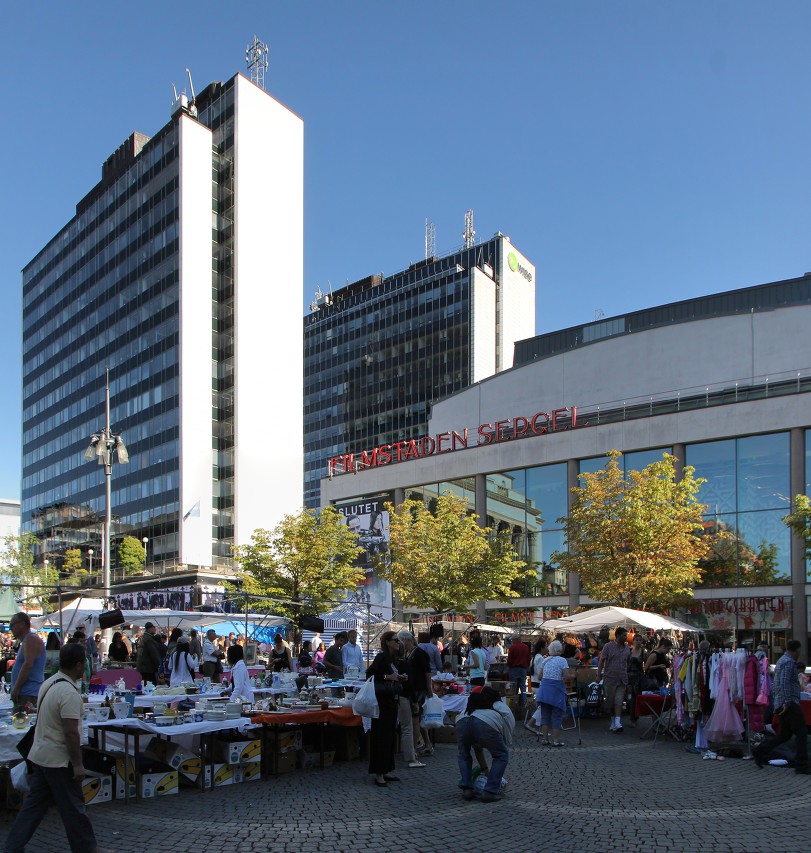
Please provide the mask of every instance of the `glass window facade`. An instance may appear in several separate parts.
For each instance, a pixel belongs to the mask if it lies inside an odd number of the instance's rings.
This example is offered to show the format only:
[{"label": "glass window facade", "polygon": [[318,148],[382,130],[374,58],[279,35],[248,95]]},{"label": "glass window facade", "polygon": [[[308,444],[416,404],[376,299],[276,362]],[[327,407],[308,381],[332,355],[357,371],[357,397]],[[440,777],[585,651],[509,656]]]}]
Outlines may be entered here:
[{"label": "glass window facade", "polygon": [[[149,562],[177,560],[180,480],[179,426],[182,390],[179,349],[180,319],[180,133],[175,118],[150,139],[136,133],[104,163],[101,182],[77,205],[76,215],[23,270],[23,441],[22,524],[40,538],[38,559],[48,556],[58,565],[65,548],[81,548],[88,569],[90,547],[96,552],[94,567],[99,572],[105,485],[103,466],[87,463],[83,455],[92,434],[105,426],[105,368],[110,368],[111,428],[123,436],[130,454],[130,464],[114,466],[112,481],[112,551],[115,556],[116,539],[125,535],[149,539]],[[212,374],[215,378],[212,425],[218,507],[200,507],[201,514],[215,512],[212,538],[227,535],[228,525],[218,523],[233,504],[233,464],[228,468],[228,427],[232,412],[233,370],[232,281],[233,149],[234,100],[232,83],[213,84],[198,96],[198,120],[213,130],[212,169]]]},{"label": "glass window facade", "polygon": [[467,387],[471,383],[473,327],[471,268],[499,269],[500,240],[495,239],[443,258],[423,262],[391,277],[373,276],[348,286],[324,299],[304,320],[304,503],[317,508],[320,498],[320,480],[326,474],[328,458],[426,434],[431,402]]},{"label": "glass window facade", "polygon": [[518,597],[539,597],[566,593],[568,589],[568,576],[553,563],[552,553],[564,549],[565,543],[560,519],[567,514],[567,464],[550,465],[491,474],[486,477],[487,513],[487,525],[497,530],[511,531],[513,544],[521,558],[536,569],[535,576],[527,578],[515,591]]},{"label": "glass window facade", "polygon": [[686,445],[686,463],[696,468],[696,476],[707,478],[697,497],[709,507],[704,517],[705,535],[711,537],[712,548],[704,566],[703,586],[746,586],[788,582],[790,578],[790,534],[781,519],[790,509],[790,451],[789,434],[785,432]]}]

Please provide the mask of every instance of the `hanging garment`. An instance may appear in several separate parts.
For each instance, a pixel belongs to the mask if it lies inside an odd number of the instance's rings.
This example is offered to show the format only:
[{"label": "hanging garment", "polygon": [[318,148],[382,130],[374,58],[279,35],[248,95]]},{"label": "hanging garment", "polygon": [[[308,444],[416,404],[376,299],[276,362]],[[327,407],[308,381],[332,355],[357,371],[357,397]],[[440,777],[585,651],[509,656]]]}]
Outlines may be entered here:
[{"label": "hanging garment", "polygon": [[715,700],[715,705],[704,729],[707,739],[711,741],[740,740],[744,727],[740,715],[734,705],[731,693],[731,684],[735,677],[734,673],[736,665],[733,654],[725,654],[719,662],[719,676],[717,694]]}]

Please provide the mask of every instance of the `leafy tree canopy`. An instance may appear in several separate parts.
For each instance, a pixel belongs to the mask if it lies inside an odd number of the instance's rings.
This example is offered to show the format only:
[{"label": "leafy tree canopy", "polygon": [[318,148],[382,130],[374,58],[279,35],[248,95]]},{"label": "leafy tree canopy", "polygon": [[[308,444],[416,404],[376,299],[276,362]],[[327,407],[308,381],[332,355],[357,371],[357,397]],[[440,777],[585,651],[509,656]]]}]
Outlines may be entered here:
[{"label": "leafy tree canopy", "polygon": [[2,564],[1,571],[16,597],[21,600],[26,609],[40,608],[46,611],[50,609],[50,597],[59,582],[59,574],[55,566],[51,564],[34,565],[34,550],[39,541],[34,534],[27,532],[18,536],[12,535],[5,537],[3,553],[0,557]]},{"label": "leafy tree canopy", "polygon": [[146,556],[144,546],[142,542],[136,538],[131,536],[127,536],[123,538],[118,547],[118,561],[128,575],[135,574],[141,571],[145,564]]},{"label": "leafy tree canopy", "polygon": [[580,485],[572,490],[574,498],[570,515],[559,520],[565,527],[568,551],[554,553],[551,561],[579,574],[585,591],[596,600],[633,608],[667,610],[691,598],[693,588],[702,577],[698,563],[707,551],[707,543],[701,536],[702,513],[706,509],[695,497],[704,479],[694,477],[694,468],[685,466],[681,479],[676,481],[676,458],[667,454],[641,471],[630,470],[625,477],[619,464],[620,452],[612,451],[605,467],[597,472],[580,475]]},{"label": "leafy tree canopy", "polygon": [[81,550],[78,548],[73,548],[65,550],[62,566],[62,571],[66,576],[64,583],[74,586],[78,586],[85,582],[89,576],[89,572],[83,568],[83,559]]},{"label": "leafy tree canopy", "polygon": [[[334,603],[347,590],[353,589],[364,580],[364,573],[353,564],[363,549],[357,544],[357,534],[347,527],[338,511],[327,506],[319,512],[304,508],[296,514],[286,515],[273,530],[258,529],[252,534],[250,543],[234,547],[234,559],[240,570],[240,586],[232,588],[239,599],[239,588],[249,594],[296,602],[305,602],[307,611],[317,613],[332,609]],[[250,604],[251,609],[268,610],[293,618],[302,612],[302,608],[280,603]]]},{"label": "leafy tree canopy", "polygon": [[390,535],[389,545],[391,556],[390,562],[377,558],[376,565],[377,575],[393,584],[404,606],[414,608],[430,608],[435,612],[462,611],[481,600],[511,601],[514,581],[531,570],[519,559],[512,545],[509,532],[493,535],[492,529],[479,527],[465,500],[448,491],[437,499],[430,510],[421,500],[408,499],[397,507],[388,503]]}]

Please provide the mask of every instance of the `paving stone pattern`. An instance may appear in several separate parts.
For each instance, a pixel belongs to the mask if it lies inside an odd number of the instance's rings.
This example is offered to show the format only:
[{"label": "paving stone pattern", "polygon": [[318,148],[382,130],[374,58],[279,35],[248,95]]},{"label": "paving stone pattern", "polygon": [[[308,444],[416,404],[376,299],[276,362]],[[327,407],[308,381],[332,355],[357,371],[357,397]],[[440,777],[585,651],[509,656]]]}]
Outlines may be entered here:
[{"label": "paving stone pattern", "polygon": [[[89,807],[100,844],[119,853],[154,850],[164,853],[310,853],[425,853],[429,851],[504,851],[508,853],[590,853],[640,851],[647,853],[761,853],[806,853],[811,809],[811,776],[794,775],[793,770],[767,767],[759,770],[751,760],[708,761],[686,752],[683,744],[638,739],[640,730],[627,727],[621,735],[608,734],[606,720],[583,721],[583,745],[567,731],[565,749],[544,748],[533,734],[518,726],[507,773],[509,789],[501,802],[462,801],[457,788],[456,744],[438,744],[425,769],[407,769],[398,757],[400,783],[391,783],[387,789],[375,788],[363,762],[342,762],[323,770],[298,771],[263,782],[252,782],[204,793],[185,788],[177,795],[125,806],[121,801]],[[57,853],[68,849],[59,818],[52,810],[27,848],[28,853]],[[0,811],[0,832],[4,839],[14,813]]]}]

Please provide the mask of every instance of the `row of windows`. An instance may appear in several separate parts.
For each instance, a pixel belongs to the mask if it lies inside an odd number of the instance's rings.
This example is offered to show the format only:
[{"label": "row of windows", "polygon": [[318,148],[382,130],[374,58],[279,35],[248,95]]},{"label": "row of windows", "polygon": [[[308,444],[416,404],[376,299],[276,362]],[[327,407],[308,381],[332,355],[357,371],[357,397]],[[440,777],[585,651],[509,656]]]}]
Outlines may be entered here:
[{"label": "row of windows", "polygon": [[[778,584],[790,582],[791,536],[782,519],[790,510],[790,445],[788,432],[686,445],[686,464],[695,467],[697,477],[707,478],[697,496],[708,507],[703,531],[713,545],[703,564],[702,586],[719,587]],[[568,581],[553,563],[552,554],[565,548],[565,538],[560,520],[568,514],[568,467],[565,462],[486,475],[486,509],[488,526],[513,532],[513,543],[523,559],[538,564],[537,578],[530,584],[533,594],[565,594]],[[475,483],[473,477],[458,481],[437,483],[406,489],[406,497],[432,502],[447,489],[464,498],[473,511],[475,507]],[[639,470],[661,457],[670,447],[627,453],[620,459],[625,471]],[[811,429],[805,435],[806,492],[811,496]],[[592,473],[606,465],[605,457],[580,460],[579,473]],[[311,477],[307,495],[316,500],[319,493]]]},{"label": "row of windows", "polygon": [[125,207],[127,211],[125,219],[151,200],[166,191],[159,188],[166,180],[164,172],[172,177],[170,183],[177,181],[177,167],[170,168],[178,153],[174,147],[164,160],[148,169],[142,169],[140,159],[136,161],[132,169],[104,191],[103,195],[95,202],[92,208],[76,217],[60,234],[53,238],[37,259],[24,270],[24,306],[48,296],[54,279],[59,279],[67,269],[78,269],[82,264],[78,262],[76,256],[84,242],[95,237],[97,233],[104,232],[103,237],[109,235],[115,228],[117,223],[116,212]]}]

